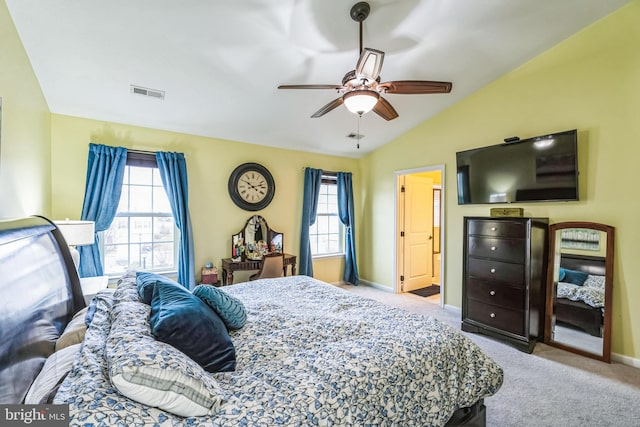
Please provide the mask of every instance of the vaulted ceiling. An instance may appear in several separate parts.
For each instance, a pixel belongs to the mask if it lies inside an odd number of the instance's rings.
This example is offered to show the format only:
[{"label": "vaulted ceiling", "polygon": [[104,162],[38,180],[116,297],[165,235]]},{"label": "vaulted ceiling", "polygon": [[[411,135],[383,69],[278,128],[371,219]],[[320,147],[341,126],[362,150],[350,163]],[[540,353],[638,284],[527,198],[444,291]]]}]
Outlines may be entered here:
[{"label": "vaulted ceiling", "polygon": [[[344,74],[354,68],[359,55],[358,25],[348,14],[355,1],[297,0],[229,0],[112,0],[108,1],[86,0],[5,0],[52,113],[81,117],[277,147],[353,157],[359,157],[388,142],[623,5],[630,0],[372,0],[370,16],[364,21],[363,46],[385,51],[381,80],[431,80],[452,82],[453,88],[450,94],[410,95],[384,94],[400,116],[389,122],[370,112],[359,118],[342,106],[317,119],[309,116],[340,95],[332,90],[277,90],[280,84],[340,84]],[[164,99],[133,94],[131,85],[164,92]],[[346,136],[359,131],[363,136],[359,146]]]}]

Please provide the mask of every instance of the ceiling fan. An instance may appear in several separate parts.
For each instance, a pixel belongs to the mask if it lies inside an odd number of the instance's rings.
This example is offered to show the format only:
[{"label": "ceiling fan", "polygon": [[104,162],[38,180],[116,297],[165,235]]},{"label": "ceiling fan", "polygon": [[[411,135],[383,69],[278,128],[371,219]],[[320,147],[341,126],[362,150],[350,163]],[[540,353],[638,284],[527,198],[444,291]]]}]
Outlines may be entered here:
[{"label": "ceiling fan", "polygon": [[385,53],[379,50],[368,48],[363,48],[362,38],[363,28],[363,21],[369,16],[370,8],[368,2],[358,2],[351,8],[350,15],[353,20],[359,23],[360,55],[355,68],[344,75],[341,84],[280,85],[277,89],[332,89],[343,95],[327,104],[314,113],[311,117],[318,118],[333,110],[343,104],[352,112],[361,116],[371,110],[386,120],[391,120],[397,118],[398,114],[394,108],[381,94],[426,94],[449,93],[452,87],[452,82],[412,80],[391,81],[380,83],[380,73]]}]

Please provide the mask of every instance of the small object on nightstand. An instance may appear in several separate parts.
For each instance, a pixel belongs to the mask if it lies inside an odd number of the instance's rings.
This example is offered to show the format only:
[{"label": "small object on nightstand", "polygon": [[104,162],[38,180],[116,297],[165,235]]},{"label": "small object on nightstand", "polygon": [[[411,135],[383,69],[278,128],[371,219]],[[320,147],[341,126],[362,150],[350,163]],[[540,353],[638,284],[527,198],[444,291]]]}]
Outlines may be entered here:
[{"label": "small object on nightstand", "polygon": [[212,265],[210,268],[204,267],[206,268],[202,268],[201,273],[201,283],[204,284],[217,284],[218,282],[218,271],[216,267]]},{"label": "small object on nightstand", "polygon": [[80,278],[80,282],[84,298],[87,305],[89,304],[91,300],[99,291],[107,288],[108,284],[109,276],[96,276],[94,277],[90,277]]}]

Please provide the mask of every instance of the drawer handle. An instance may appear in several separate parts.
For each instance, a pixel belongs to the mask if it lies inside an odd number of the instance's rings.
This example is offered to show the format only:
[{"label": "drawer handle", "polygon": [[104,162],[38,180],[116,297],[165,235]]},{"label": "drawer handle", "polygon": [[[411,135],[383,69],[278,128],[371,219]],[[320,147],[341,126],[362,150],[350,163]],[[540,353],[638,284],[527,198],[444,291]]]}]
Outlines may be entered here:
[{"label": "drawer handle", "polygon": [[495,268],[491,268],[490,271],[491,273],[495,273],[496,271],[496,269]]},{"label": "drawer handle", "polygon": [[498,229],[495,227],[491,227],[491,231],[495,231]]},{"label": "drawer handle", "polygon": [[493,318],[497,317],[496,316],[496,314],[494,313],[490,313],[490,317]]},{"label": "drawer handle", "polygon": [[490,249],[491,251],[495,251],[496,249],[495,245],[494,247],[493,245]]},{"label": "drawer handle", "polygon": [[493,290],[491,290],[490,293],[491,296],[493,296],[497,293]]}]

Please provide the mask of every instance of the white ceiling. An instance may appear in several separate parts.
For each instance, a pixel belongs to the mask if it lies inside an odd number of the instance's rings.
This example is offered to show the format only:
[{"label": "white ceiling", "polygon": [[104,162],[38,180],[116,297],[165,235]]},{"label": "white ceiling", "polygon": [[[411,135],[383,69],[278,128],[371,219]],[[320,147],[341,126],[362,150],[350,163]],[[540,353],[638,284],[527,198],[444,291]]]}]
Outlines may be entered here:
[{"label": "white ceiling", "polygon": [[[359,157],[388,142],[609,13],[630,0],[371,0],[371,12],[364,24],[364,46],[386,51],[381,80],[436,80],[453,82],[451,94],[423,95],[385,95],[400,115],[389,123],[373,113],[365,114],[360,121],[361,149],[345,135],[357,132],[358,118],[342,106],[317,119],[309,118],[315,111],[339,95],[331,90],[277,90],[279,84],[339,84],[344,74],[355,67],[359,50],[358,25],[348,14],[355,0],[240,0],[232,1],[210,0],[55,0],[5,0],[52,113],[61,114],[291,149],[353,157]],[[131,94],[131,84],[167,92],[164,101]]]}]

